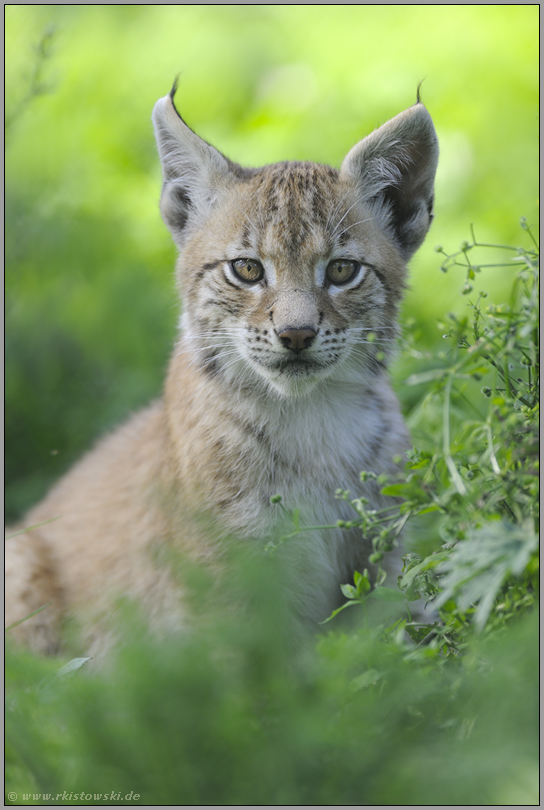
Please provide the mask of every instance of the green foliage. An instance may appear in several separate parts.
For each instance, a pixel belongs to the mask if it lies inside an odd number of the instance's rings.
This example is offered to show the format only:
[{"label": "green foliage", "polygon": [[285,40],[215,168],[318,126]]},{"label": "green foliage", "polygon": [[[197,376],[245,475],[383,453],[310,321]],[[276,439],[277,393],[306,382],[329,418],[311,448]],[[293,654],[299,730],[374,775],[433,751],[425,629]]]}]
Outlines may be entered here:
[{"label": "green foliage", "polygon": [[[389,633],[377,621],[346,633],[331,631],[315,645],[310,641],[293,643],[292,626],[282,621],[281,579],[270,557],[254,561],[241,579],[252,608],[243,618],[219,613],[210,628],[160,643],[130,622],[125,628],[127,642],[103,673],[94,672],[77,660],[74,671],[53,671],[60,665],[7,649],[7,790],[18,797],[12,804],[283,805],[531,804],[538,801],[537,717],[538,649],[533,643],[537,617],[526,616],[505,639],[473,643],[462,657],[437,667],[433,649],[418,657],[404,644],[402,626]],[[114,791],[115,801],[103,799]],[[123,799],[131,793],[140,799]]]},{"label": "green foliage", "polygon": [[537,548],[538,540],[530,523],[517,527],[501,522],[488,522],[479,529],[473,530],[464,541],[456,545],[437,570],[441,575],[440,590],[435,603],[438,608],[454,599],[458,610],[464,614],[476,605],[474,619],[475,627],[482,630],[496,604],[497,612],[505,610],[502,598],[497,605],[497,597],[504,590],[504,596],[513,596],[514,577],[518,579],[527,571],[524,587],[514,600],[514,610],[533,606],[534,599],[531,592],[537,584],[534,570],[528,571],[528,567]]},{"label": "green foliage", "polygon": [[[158,212],[161,177],[150,121],[152,106],[181,71],[178,103],[190,126],[236,161],[252,166],[287,159],[315,160],[339,166],[345,154],[361,137],[414,102],[418,83],[425,77],[421,95],[435,122],[441,146],[432,240],[452,245],[464,238],[467,221],[475,221],[487,241],[516,239],[514,223],[539,194],[534,167],[538,152],[538,6],[222,5],[6,5],[6,113],[8,122],[6,164],[6,505],[9,521],[21,516],[97,438],[160,392],[180,306],[171,280],[176,253]],[[417,321],[417,350],[435,353],[436,319],[449,307],[463,308],[452,274],[436,278],[432,241],[427,241],[415,257],[403,318]],[[496,268],[492,286],[501,291],[507,287],[507,269]],[[395,370],[399,387],[405,376],[406,356]]]},{"label": "green foliage", "polygon": [[[340,527],[358,526],[372,539],[378,578],[355,571],[353,583],[341,586],[352,624],[342,630],[334,613],[317,640],[302,634],[286,613],[283,544],[304,541],[298,512],[289,515],[295,530],[267,549],[277,553],[235,554],[236,579],[211,589],[207,582],[196,586],[193,598],[207,609],[198,630],[162,641],[151,637],[126,607],[120,633],[125,642],[103,671],[89,670],[88,659],[76,658],[62,666],[7,647],[7,778],[8,804],[328,805],[529,805],[538,804],[538,653],[535,603],[538,571],[536,430],[538,361],[535,327],[537,251],[520,249],[508,305],[482,307],[483,294],[469,304],[470,318],[453,317],[447,337],[454,345],[437,367],[412,375],[411,384],[425,387],[420,403],[411,409],[413,426],[424,425],[427,447],[411,452],[403,479],[392,481],[368,471],[360,477],[374,479],[399,502],[388,510],[371,510],[367,501],[340,490],[337,497],[351,501],[355,518]],[[399,587],[390,587],[380,566],[400,535],[414,524],[436,547],[431,554],[407,553]],[[432,617],[413,620],[404,608],[422,596],[436,608]],[[484,405],[478,419],[465,420],[467,399],[476,395]],[[448,266],[471,251],[475,244],[446,260]],[[281,495],[271,498],[283,510]]]},{"label": "green foliage", "polygon": [[[473,236],[472,243],[464,243],[459,253],[445,257],[442,270],[461,265],[466,271],[466,281],[461,293],[470,297],[477,275],[498,265],[486,262],[486,252],[498,252],[503,262],[506,250],[514,256],[508,261],[514,276],[507,304],[484,304],[488,297],[484,291],[468,302],[469,316],[450,316],[450,329],[443,337],[454,345],[439,369],[410,377],[408,384],[430,383],[430,387],[413,421],[423,418],[429,406],[442,403],[442,434],[434,436],[435,449],[413,450],[407,469],[408,498],[402,508],[419,514],[435,505],[439,516],[434,529],[445,550],[420,562],[411,559],[400,587],[413,589],[418,577],[427,576],[426,595],[432,596],[428,573],[435,571],[436,607],[441,608],[446,624],[459,624],[459,613],[466,629],[472,614],[476,628],[482,631],[487,622],[495,629],[509,617],[532,606],[538,584],[537,535],[539,524],[539,439],[539,305],[538,301],[539,259],[536,243],[528,249],[479,244]],[[458,402],[471,401],[474,416],[459,418],[455,411]],[[521,226],[533,237],[524,219]],[[471,258],[477,253],[478,264]]]}]

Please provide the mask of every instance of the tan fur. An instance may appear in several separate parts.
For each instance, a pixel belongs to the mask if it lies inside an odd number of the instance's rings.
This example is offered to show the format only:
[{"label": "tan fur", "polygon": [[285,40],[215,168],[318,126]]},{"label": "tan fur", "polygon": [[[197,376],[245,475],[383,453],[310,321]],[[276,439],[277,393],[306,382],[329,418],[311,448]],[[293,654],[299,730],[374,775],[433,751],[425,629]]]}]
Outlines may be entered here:
[{"label": "tan fur", "polygon": [[[25,518],[24,526],[42,525],[7,541],[7,625],[17,621],[48,602],[52,605],[11,631],[15,637],[46,653],[59,648],[61,616],[75,615],[85,631],[84,642],[92,654],[107,642],[116,596],[126,593],[138,600],[151,624],[159,629],[183,627],[186,620],[182,588],[171,573],[161,551],[172,547],[188,559],[217,565],[220,537],[231,535],[248,544],[281,532],[282,513],[269,499],[280,492],[287,508],[300,508],[303,525],[323,525],[353,516],[347,505],[333,496],[338,487],[365,494],[377,508],[387,502],[372,485],[359,483],[360,470],[394,470],[393,458],[407,448],[408,438],[395,397],[386,378],[386,362],[394,344],[396,316],[405,281],[406,261],[422,241],[432,218],[432,189],[437,157],[436,137],[428,112],[418,103],[367,137],[349,153],[340,171],[310,163],[283,163],[259,169],[241,169],[189,130],[174,108],[173,93],[156,103],[154,120],[164,176],[161,210],[179,248],[178,277],[184,311],[162,398],[97,445]],[[354,568],[367,564],[368,548],[358,531],[309,531],[292,545],[291,565],[301,583],[298,610],[308,621],[322,620],[338,603],[341,583],[350,580]],[[327,268],[336,259],[351,260],[358,271],[346,285],[330,283]],[[232,263],[239,259],[258,260],[264,277],[251,284],[237,276]]]}]

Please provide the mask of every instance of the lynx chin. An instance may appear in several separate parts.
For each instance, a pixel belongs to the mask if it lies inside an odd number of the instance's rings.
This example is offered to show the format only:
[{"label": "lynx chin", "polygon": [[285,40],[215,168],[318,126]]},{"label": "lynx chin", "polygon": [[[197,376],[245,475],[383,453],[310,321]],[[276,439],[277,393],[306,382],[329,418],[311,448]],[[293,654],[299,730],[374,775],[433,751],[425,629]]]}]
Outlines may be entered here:
[{"label": "lynx chin", "polygon": [[[81,627],[85,648],[91,656],[108,644],[112,607],[121,593],[137,601],[151,626],[161,633],[190,623],[182,585],[164,561],[163,547],[177,551],[182,560],[200,561],[225,575],[219,549],[223,537],[254,545],[282,533],[282,511],[270,501],[279,492],[287,508],[300,508],[302,526],[333,524],[353,517],[350,506],[334,497],[338,487],[366,496],[376,509],[388,503],[372,482],[360,483],[360,470],[391,471],[410,441],[387,376],[387,363],[395,344],[397,311],[405,285],[407,262],[423,241],[432,220],[434,178],[438,156],[437,136],[426,108],[419,101],[354,145],[339,170],[310,162],[283,162],[258,168],[242,168],[189,129],[174,105],[175,87],[155,104],[153,119],[163,175],[160,211],[179,251],[177,278],[183,311],[162,397],[96,445],[10,533],[20,532],[7,541],[6,624],[16,623],[47,603],[48,607],[11,630],[12,635],[36,650],[49,653],[59,649],[63,617],[74,616]],[[358,530],[309,531],[288,546],[298,586],[294,609],[304,624],[322,621],[342,600],[340,586],[368,564],[369,545]]]}]

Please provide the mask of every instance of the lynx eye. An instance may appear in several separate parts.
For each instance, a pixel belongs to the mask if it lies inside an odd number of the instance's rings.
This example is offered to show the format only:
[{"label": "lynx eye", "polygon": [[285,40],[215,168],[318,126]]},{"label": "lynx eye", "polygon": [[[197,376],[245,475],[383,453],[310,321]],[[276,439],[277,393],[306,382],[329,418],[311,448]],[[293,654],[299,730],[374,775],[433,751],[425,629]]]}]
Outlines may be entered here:
[{"label": "lynx eye", "polygon": [[264,275],[264,269],[262,265],[259,261],[252,259],[238,259],[231,262],[231,266],[234,273],[240,280],[249,283],[255,283],[263,279]]},{"label": "lynx eye", "polygon": [[326,271],[326,278],[329,283],[335,285],[342,285],[352,280],[358,271],[360,266],[357,262],[345,259],[330,261]]}]

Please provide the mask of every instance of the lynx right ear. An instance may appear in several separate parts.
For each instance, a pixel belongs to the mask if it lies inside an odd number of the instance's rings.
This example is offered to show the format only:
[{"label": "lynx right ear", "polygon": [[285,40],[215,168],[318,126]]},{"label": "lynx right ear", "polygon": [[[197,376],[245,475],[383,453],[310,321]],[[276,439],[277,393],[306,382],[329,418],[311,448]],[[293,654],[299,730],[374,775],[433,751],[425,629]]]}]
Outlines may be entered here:
[{"label": "lynx right ear", "polygon": [[425,107],[419,101],[415,105],[392,119],[354,146],[345,158],[341,168],[341,176],[355,184],[361,197],[372,206],[377,220],[393,235],[406,261],[423,242],[433,217],[434,181],[438,159],[438,142],[432,120]]},{"label": "lynx right ear", "polygon": [[175,82],[170,94],[160,99],[155,105],[152,117],[163,173],[163,187],[161,197],[161,213],[166,224],[177,243],[181,243],[183,230],[190,219],[202,220],[208,215],[220,189],[225,186],[232,164],[219,151],[202,139],[187,126],[177,111],[173,100],[177,86]]}]

